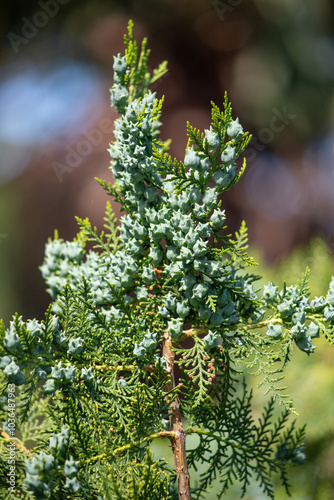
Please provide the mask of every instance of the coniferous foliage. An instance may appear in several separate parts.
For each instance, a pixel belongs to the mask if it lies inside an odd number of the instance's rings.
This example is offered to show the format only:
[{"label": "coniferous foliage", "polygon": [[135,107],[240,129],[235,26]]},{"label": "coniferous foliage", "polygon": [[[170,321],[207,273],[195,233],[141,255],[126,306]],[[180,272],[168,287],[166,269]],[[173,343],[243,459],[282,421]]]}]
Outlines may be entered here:
[{"label": "coniferous foliage", "polygon": [[[117,55],[114,61],[114,82],[110,98],[120,116],[115,123],[115,141],[110,145],[111,169],[115,179],[114,185],[99,181],[106,191],[120,203],[124,212],[118,228],[110,204],[106,207],[105,228],[101,235],[88,221],[77,218],[80,230],[73,242],[65,242],[57,235],[47,243],[42,270],[52,301],[43,321],[24,321],[16,314],[8,328],[1,327],[1,415],[4,422],[1,438],[1,498],[25,498],[136,499],[205,499],[214,480],[220,481],[219,499],[238,480],[242,496],[251,482],[257,481],[270,498],[274,498],[273,478],[278,477],[289,493],[288,464],[301,464],[305,458],[303,446],[304,429],[297,429],[290,416],[294,406],[280,380],[296,346],[308,355],[314,352],[313,340],[321,334],[333,344],[334,304],[334,280],[330,283],[327,295],[309,300],[308,271],[297,285],[280,289],[271,282],[261,290],[255,288],[258,277],[248,270],[255,263],[247,253],[247,231],[245,222],[234,236],[228,233],[221,197],[241,178],[247,164],[239,160],[251,137],[235,119],[226,95],[222,111],[212,102],[212,125],[202,133],[187,123],[189,139],[183,162],[171,158],[159,135],[162,102],[148,87],[168,70],[165,62],[150,75],[147,66],[149,52],[144,41],[139,52],[130,21],[125,41],[125,56]],[[8,444],[12,440],[8,416],[8,393],[15,387],[17,493],[9,493],[6,479]],[[260,377],[270,396],[260,419],[251,412],[252,393],[241,376],[245,370]],[[152,440],[169,439],[173,450],[174,464],[155,459],[150,448]],[[189,469],[204,463],[206,468],[193,485]],[[281,417],[274,416],[275,401],[285,406]],[[197,434],[197,446],[188,447],[186,437]],[[87,252],[86,243],[93,242],[93,248]]]}]

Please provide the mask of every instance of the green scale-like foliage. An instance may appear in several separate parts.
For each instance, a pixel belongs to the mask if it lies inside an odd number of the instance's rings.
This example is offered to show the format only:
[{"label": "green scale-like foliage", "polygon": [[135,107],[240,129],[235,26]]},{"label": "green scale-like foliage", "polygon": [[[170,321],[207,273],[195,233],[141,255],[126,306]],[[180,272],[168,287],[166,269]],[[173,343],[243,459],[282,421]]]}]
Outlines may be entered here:
[{"label": "green scale-like foliage", "polygon": [[[115,180],[113,185],[99,181],[125,212],[118,228],[111,206],[107,205],[104,233],[100,234],[87,220],[77,219],[81,230],[73,242],[65,242],[57,235],[47,243],[41,270],[53,301],[43,321],[24,321],[16,314],[8,329],[1,329],[1,409],[3,420],[2,447],[10,441],[6,419],[9,384],[16,386],[17,474],[21,498],[144,499],[175,499],[176,474],[171,464],[154,458],[150,450],[151,441],[170,436],[169,417],[173,402],[179,400],[186,435],[198,435],[197,446],[187,450],[189,466],[207,463],[206,470],[192,486],[193,498],[205,498],[214,479],[221,481],[219,499],[236,479],[240,481],[242,495],[252,481],[257,480],[265,493],[274,498],[272,476],[276,473],[288,491],[287,467],[289,462],[300,463],[304,460],[303,442],[304,430],[295,430],[295,424],[286,424],[293,405],[280,381],[296,347],[310,355],[314,349],[312,340],[321,334],[331,342],[334,322],[334,280],[325,296],[309,301],[308,272],[297,286],[278,288],[270,283],[261,290],[254,289],[258,277],[247,269],[255,264],[247,252],[247,230],[244,222],[234,237],[228,234],[220,195],[234,186],[244,172],[246,164],[239,159],[251,138],[232,117],[231,105],[225,95],[222,111],[212,103],[212,126],[202,133],[187,124],[189,140],[183,161],[173,160],[158,135],[162,102],[147,88],[167,71],[165,62],[151,75],[147,68],[148,53],[145,40],[139,51],[129,22],[125,56],[117,55],[114,62],[114,84],[111,90],[112,103],[120,114],[115,123],[115,141],[110,145],[111,167]],[[244,367],[251,373],[259,375],[271,396],[261,418],[257,421],[251,410],[252,392],[241,384]],[[170,382],[162,346],[167,331],[170,337],[177,367],[175,387]],[[275,400],[286,406],[283,415],[275,420],[273,413]],[[2,472],[0,498],[8,498],[6,474]],[[86,251],[86,242],[93,242],[93,249]],[[6,460],[2,458],[4,472],[8,467]],[[29,440],[33,443],[28,451],[25,445]]]}]

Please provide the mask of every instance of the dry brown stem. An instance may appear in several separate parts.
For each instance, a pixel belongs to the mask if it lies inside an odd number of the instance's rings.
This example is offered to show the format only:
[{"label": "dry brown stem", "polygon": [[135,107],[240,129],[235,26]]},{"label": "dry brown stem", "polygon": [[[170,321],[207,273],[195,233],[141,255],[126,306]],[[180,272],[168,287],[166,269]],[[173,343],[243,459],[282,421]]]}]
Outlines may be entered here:
[{"label": "dry brown stem", "polygon": [[[180,401],[178,397],[169,403],[170,423],[172,434],[170,438],[173,452],[175,469],[177,475],[179,496],[179,500],[191,500],[191,496],[189,478],[189,473],[187,461],[185,442],[185,435],[182,424],[180,410]],[[167,365],[167,372],[170,379],[166,386],[167,392],[172,391],[175,387],[174,358],[174,353],[172,350],[172,340],[167,330],[164,335],[163,356],[165,357]]]}]

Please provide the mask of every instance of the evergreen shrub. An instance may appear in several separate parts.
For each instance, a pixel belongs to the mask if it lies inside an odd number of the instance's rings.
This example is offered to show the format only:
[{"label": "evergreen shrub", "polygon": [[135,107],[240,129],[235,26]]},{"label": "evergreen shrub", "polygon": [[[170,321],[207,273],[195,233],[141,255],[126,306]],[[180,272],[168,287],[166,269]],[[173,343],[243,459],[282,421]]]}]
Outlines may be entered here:
[{"label": "evergreen shrub", "polygon": [[[87,219],[77,218],[80,230],[73,242],[64,241],[57,235],[47,243],[41,270],[52,300],[43,320],[24,320],[17,313],[7,328],[2,324],[0,336],[1,414],[4,423],[1,435],[1,498],[73,499],[209,499],[212,482],[219,480],[219,499],[238,480],[242,496],[254,480],[271,499],[275,497],[273,478],[278,477],[289,493],[288,466],[305,462],[304,428],[298,429],[290,417],[294,406],[281,382],[295,349],[305,352],[305,359],[315,351],[314,340],[321,335],[333,344],[334,306],[334,278],[325,296],[309,299],[308,270],[296,285],[279,287],[270,282],[262,288],[256,284],[260,276],[253,273],[254,260],[247,254],[247,230],[244,221],[235,236],[229,235],[225,210],[221,208],[223,195],[240,180],[247,163],[239,161],[251,137],[233,115],[226,94],[222,111],[212,102],[212,127],[202,132],[187,124],[188,141],[183,162],[169,157],[167,143],[158,138],[162,103],[148,88],[168,70],[165,62],[150,74],[147,64],[149,55],[145,39],[139,51],[130,21],[125,39],[125,56],[116,55],[111,100],[120,116],[115,122],[115,141],[110,144],[111,168],[115,182],[98,181],[125,211],[118,227],[110,203],[106,207],[105,230],[100,234]],[[260,377],[269,397],[259,419],[252,413],[252,394],[243,375],[245,370]],[[150,447],[153,440],[168,440],[173,452],[174,464],[155,458]],[[15,451],[15,486],[8,479],[13,470],[8,458],[13,442]],[[189,472],[202,463],[206,467],[194,483]],[[187,436],[198,436],[193,447],[187,446]],[[277,402],[283,407],[282,415],[273,414]]]}]

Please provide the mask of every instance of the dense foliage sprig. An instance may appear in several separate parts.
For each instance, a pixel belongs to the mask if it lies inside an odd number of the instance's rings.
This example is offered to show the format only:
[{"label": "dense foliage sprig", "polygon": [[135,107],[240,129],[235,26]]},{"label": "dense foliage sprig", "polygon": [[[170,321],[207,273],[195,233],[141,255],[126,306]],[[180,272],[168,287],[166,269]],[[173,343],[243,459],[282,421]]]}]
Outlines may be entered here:
[{"label": "dense foliage sprig", "polygon": [[[126,53],[115,57],[111,101],[121,116],[115,121],[115,141],[110,144],[111,168],[115,181],[113,185],[99,181],[125,212],[118,227],[109,203],[106,211],[105,230],[101,235],[87,220],[77,219],[81,230],[72,242],[65,242],[57,235],[47,243],[41,270],[53,302],[42,321],[25,321],[17,314],[8,328],[1,328],[2,416],[6,422],[8,385],[17,386],[17,414],[21,439],[17,438],[19,452],[20,498],[153,499],[173,498],[177,489],[180,498],[204,498],[216,477],[221,483],[220,498],[237,478],[243,495],[252,480],[257,480],[270,498],[274,498],[272,475],[277,473],[288,492],[287,466],[289,462],[301,463],[305,457],[303,449],[304,429],[295,431],[295,423],[286,424],[293,404],[280,382],[295,347],[310,355],[314,350],[313,339],[322,334],[333,343],[334,307],[334,278],[330,284],[327,296],[309,300],[308,272],[297,286],[279,288],[271,282],[261,290],[256,289],[257,276],[248,270],[255,263],[247,253],[247,230],[244,222],[234,237],[228,234],[221,196],[240,179],[247,165],[239,160],[250,139],[237,119],[233,120],[231,106],[225,94],[222,111],[212,103],[212,126],[202,133],[187,123],[188,143],[183,161],[171,158],[159,136],[162,102],[147,87],[167,71],[165,62],[151,75],[147,68],[148,53],[145,40],[139,53],[130,22],[125,42]],[[243,365],[250,372],[261,377],[272,396],[257,423],[251,408],[252,395],[245,386],[240,390]],[[153,440],[169,438],[174,451],[175,467],[152,456],[149,445]],[[188,466],[196,467],[201,462],[209,464],[195,486],[189,486]],[[185,436],[198,435],[198,444],[192,449],[185,449]],[[274,420],[274,400],[285,405],[285,413]],[[36,404],[45,412],[43,423],[36,421]],[[31,452],[24,446],[25,438],[35,441]],[[4,423],[2,435],[4,445],[10,440]],[[86,251],[87,241],[93,242],[93,249]],[[6,479],[0,476],[5,491]]]}]

